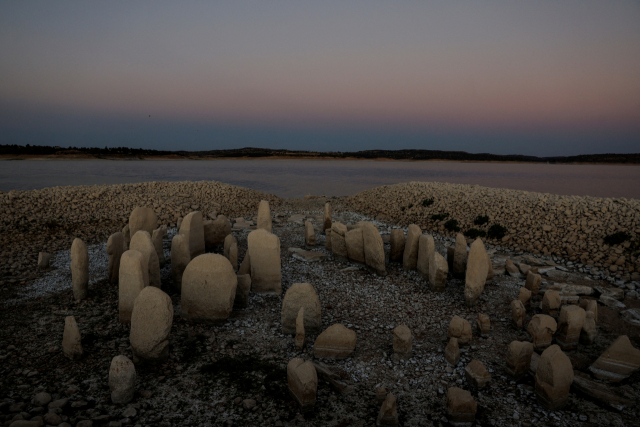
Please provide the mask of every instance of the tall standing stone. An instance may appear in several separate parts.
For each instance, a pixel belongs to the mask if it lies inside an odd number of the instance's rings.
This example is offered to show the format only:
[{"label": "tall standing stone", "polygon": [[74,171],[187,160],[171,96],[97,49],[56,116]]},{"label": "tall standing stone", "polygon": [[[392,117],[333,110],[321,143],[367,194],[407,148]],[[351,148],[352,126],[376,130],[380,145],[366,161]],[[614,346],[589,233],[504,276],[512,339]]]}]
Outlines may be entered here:
[{"label": "tall standing stone", "polygon": [[64,355],[73,360],[77,360],[81,358],[83,354],[83,349],[81,343],[81,336],[74,316],[67,316],[65,319],[65,325],[63,334],[62,347]]},{"label": "tall standing stone", "polygon": [[74,300],[79,301],[87,298],[88,292],[89,270],[89,259],[87,247],[81,239],[75,238],[72,244],[71,251],[71,269]]},{"label": "tall standing stone", "polygon": [[282,305],[281,316],[282,329],[284,334],[294,334],[296,330],[295,322],[300,309],[304,307],[304,315],[305,331],[312,333],[316,333],[320,331],[322,326],[320,301],[315,290],[311,284],[307,283],[296,283],[291,286],[285,294]]},{"label": "tall standing stone", "polygon": [[417,263],[416,267],[418,272],[424,277],[428,279],[429,275],[429,263],[431,255],[435,252],[435,244],[433,236],[427,234],[425,235],[420,235],[419,240],[419,245]]},{"label": "tall standing stone", "polygon": [[124,237],[121,232],[116,232],[110,236],[107,242],[107,252],[109,256],[108,273],[108,279],[110,283],[114,284],[118,283],[120,264],[120,260],[124,250]]},{"label": "tall standing stone", "polygon": [[429,264],[429,280],[431,291],[444,292],[446,285],[446,280],[449,271],[447,262],[442,255],[441,255],[435,250],[431,256]]},{"label": "tall standing stone", "polygon": [[248,234],[248,252],[250,257],[252,285],[253,291],[257,293],[280,295],[282,291],[281,282],[281,272],[280,241],[278,237],[263,229],[257,229]]},{"label": "tall standing stone", "polygon": [[177,234],[173,237],[171,247],[171,275],[174,288],[179,291],[181,290],[183,273],[191,259],[189,247],[189,242],[187,236]]},{"label": "tall standing stone", "polygon": [[269,202],[265,200],[261,200],[258,207],[257,222],[257,229],[264,229],[271,233],[272,231],[272,224],[271,213],[270,209]]},{"label": "tall standing stone", "polygon": [[364,256],[366,265],[376,271],[377,274],[382,276],[386,275],[385,257],[384,250],[384,245],[378,229],[371,223],[367,222],[361,226],[363,236],[364,246]]},{"label": "tall standing stone", "polygon": [[580,335],[585,321],[586,315],[585,310],[576,305],[564,305],[561,310],[558,321],[558,327],[556,341],[557,343],[563,351],[571,350],[577,348],[580,339]]},{"label": "tall standing stone", "polygon": [[491,329],[491,324],[490,319],[488,315],[482,313],[478,313],[477,324],[479,334],[483,337],[487,337],[490,335]]},{"label": "tall standing stone", "polygon": [[311,361],[305,361],[299,358],[294,358],[287,364],[287,376],[288,388],[292,396],[299,405],[302,412],[306,412],[312,410],[315,405],[318,381],[316,369]]},{"label": "tall standing stone", "polygon": [[159,288],[161,287],[160,272],[159,262],[155,247],[148,232],[142,230],[133,235],[131,242],[130,249],[138,251],[143,255],[144,263],[147,267],[148,271],[149,285]]},{"label": "tall standing stone", "polygon": [[332,223],[331,234],[331,249],[334,254],[339,257],[347,258],[348,254],[346,245],[345,236],[347,232],[347,227],[343,224],[338,222]]},{"label": "tall standing stone", "polygon": [[[465,277],[465,270],[467,266],[467,258],[468,256],[466,239],[462,233],[458,233],[456,237],[454,252],[453,264],[453,268],[452,272],[455,277],[460,278]],[[485,275],[484,279],[486,280],[486,268],[485,270]],[[486,267],[486,258],[484,261],[485,267]]]},{"label": "tall standing stone", "polygon": [[124,404],[129,402],[133,399],[135,391],[136,372],[134,364],[130,359],[123,355],[118,355],[113,358],[110,366],[109,375],[109,386],[111,393],[111,399],[114,404]]},{"label": "tall standing stone", "polygon": [[168,337],[171,330],[173,318],[173,306],[170,297],[160,289],[149,285],[141,291],[134,303],[131,319],[130,341],[135,363],[139,360],[152,364],[162,363],[169,357],[169,344]]},{"label": "tall standing stone", "polygon": [[305,221],[305,244],[310,247],[316,245],[315,231],[313,225],[310,221]]},{"label": "tall standing stone", "polygon": [[523,328],[526,314],[526,310],[523,303],[519,299],[511,301],[512,318],[513,324],[517,329]]},{"label": "tall standing stone", "polygon": [[204,229],[202,213],[198,211],[194,211],[185,216],[179,230],[179,234],[185,235],[189,240],[190,255],[192,259],[199,255],[203,254],[205,250]]},{"label": "tall standing stone", "polygon": [[417,261],[419,246],[419,238],[422,233],[420,227],[415,224],[411,224],[408,228],[407,233],[403,255],[403,269],[406,271],[415,270],[417,265]]},{"label": "tall standing stone", "polygon": [[459,348],[458,339],[454,337],[451,337],[445,349],[445,358],[447,362],[451,365],[455,367],[459,363],[460,357],[460,353]]},{"label": "tall standing stone", "polygon": [[361,264],[365,263],[364,243],[363,236],[363,230],[360,228],[355,228],[345,233],[345,242],[347,251],[347,255],[350,260]]},{"label": "tall standing stone", "polygon": [[327,230],[332,228],[332,217],[331,204],[327,201],[324,206],[323,221],[323,230]]},{"label": "tall standing stone", "polygon": [[147,273],[143,255],[139,252],[135,250],[127,250],[121,257],[119,273],[119,322],[128,324],[131,320],[131,314],[133,310],[134,302],[139,294],[149,283],[148,273]]},{"label": "tall standing stone", "polygon": [[627,335],[621,335],[588,369],[599,379],[611,382],[618,382],[627,378],[640,368],[640,350],[636,349],[631,343]]},{"label": "tall standing stone", "polygon": [[557,329],[557,322],[550,316],[542,314],[536,314],[528,324],[527,332],[531,335],[535,350],[536,349],[543,349],[548,347],[552,343],[553,335]]},{"label": "tall standing stone", "polygon": [[146,207],[136,207],[130,215],[129,222],[129,229],[130,237],[133,238],[138,231],[143,230],[151,235],[156,228],[158,219],[153,209]]},{"label": "tall standing stone", "polygon": [[231,233],[231,224],[228,218],[224,215],[218,215],[215,220],[208,220],[203,222],[205,238],[205,249],[211,249],[223,243],[226,236]]},{"label": "tall standing stone", "polygon": [[250,260],[249,251],[247,250],[244,257],[242,262],[238,270],[238,275],[251,275],[251,264]]},{"label": "tall standing stone", "polygon": [[389,262],[402,262],[403,258],[403,254],[405,246],[405,240],[404,231],[401,229],[392,229],[390,235],[390,251]]},{"label": "tall standing stone", "polygon": [[[469,254],[466,269],[466,275],[464,295],[467,306],[472,306],[476,304],[484,288],[488,270],[486,259],[487,254],[483,243],[480,239],[476,239],[472,244]],[[455,253],[454,264],[458,256],[458,252]],[[466,242],[465,244],[465,256],[466,254]],[[456,248],[458,247],[458,243],[456,243]]]},{"label": "tall standing stone", "polygon": [[547,408],[551,410],[556,410],[562,407],[567,403],[570,389],[574,376],[573,368],[570,360],[557,345],[552,345],[543,352],[537,364],[535,379],[535,392],[540,403]]},{"label": "tall standing stone", "polygon": [[506,371],[514,380],[518,380],[528,373],[531,362],[531,358],[533,353],[533,344],[529,342],[519,341],[512,341],[508,348],[506,358]]},{"label": "tall standing stone", "polygon": [[204,254],[195,258],[187,265],[182,278],[181,301],[181,314],[183,318],[193,321],[207,321],[218,322],[228,318],[233,308],[237,284],[237,277],[231,264],[224,256],[216,254]]},{"label": "tall standing stone", "polygon": [[396,327],[393,331],[393,343],[394,355],[398,357],[407,359],[411,357],[412,353],[412,337],[411,330],[405,325],[401,325]]},{"label": "tall standing stone", "polygon": [[164,252],[163,246],[164,228],[159,228],[154,230],[151,237],[158,259],[159,263],[159,267],[162,268],[166,262]]}]

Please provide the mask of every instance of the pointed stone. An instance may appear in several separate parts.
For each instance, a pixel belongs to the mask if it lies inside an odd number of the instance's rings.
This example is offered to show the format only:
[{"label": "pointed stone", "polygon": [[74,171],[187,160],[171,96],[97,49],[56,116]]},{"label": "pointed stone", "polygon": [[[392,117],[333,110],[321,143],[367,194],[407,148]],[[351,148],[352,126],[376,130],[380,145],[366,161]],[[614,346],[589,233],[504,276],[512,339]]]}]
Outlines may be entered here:
[{"label": "pointed stone", "polygon": [[[455,250],[453,260],[453,268],[452,272],[455,278],[464,278],[467,265],[467,261],[468,255],[466,239],[462,233],[458,233],[456,237],[455,244]],[[486,259],[484,259],[483,262],[485,266],[483,280],[486,280],[487,268],[486,263]]]},{"label": "pointed stone", "polygon": [[516,381],[520,379],[528,373],[531,363],[531,359],[533,352],[533,344],[529,342],[519,341],[512,341],[508,348],[506,358],[506,372]]},{"label": "pointed stone", "polygon": [[564,351],[575,349],[577,348],[583,326],[585,321],[586,315],[585,310],[576,305],[564,305],[561,310],[558,321],[558,327],[556,341],[560,348]]},{"label": "pointed stone", "polygon": [[280,241],[278,237],[263,229],[257,229],[249,233],[248,238],[248,253],[250,257],[250,261],[252,284],[252,289],[255,293],[280,295],[282,291],[281,274]]},{"label": "pointed stone", "polygon": [[236,296],[235,296],[233,308],[236,309],[240,309],[248,307],[248,304],[251,286],[251,279],[250,275],[246,274],[242,275],[238,274],[237,279]]},{"label": "pointed stone", "polygon": [[109,283],[114,284],[118,283],[119,278],[120,260],[123,253],[124,245],[124,237],[120,231],[110,236],[107,242],[107,253],[109,257],[108,272],[108,277]]},{"label": "pointed stone", "polygon": [[627,335],[622,335],[590,366],[589,370],[599,379],[611,382],[618,382],[624,380],[637,371],[640,366],[640,350],[636,349],[631,343]]},{"label": "pointed stone", "polygon": [[365,262],[365,254],[363,234],[363,230],[360,228],[355,228],[345,233],[345,242],[347,250],[347,255],[349,260],[362,264],[366,263]]},{"label": "pointed stone", "polygon": [[445,349],[445,358],[447,362],[451,365],[455,367],[459,362],[460,358],[460,354],[458,342],[457,338],[453,337],[449,339],[449,341]]},{"label": "pointed stone", "polygon": [[385,276],[386,272],[384,246],[381,235],[376,227],[372,223],[364,222],[361,227],[363,235],[364,247],[365,264],[376,272],[379,276]]},{"label": "pointed stone", "polygon": [[143,230],[139,230],[136,234],[132,236],[130,247],[131,250],[135,250],[141,253],[144,259],[143,264],[147,266],[149,282],[149,285],[159,288],[161,287],[159,260],[157,256],[156,250],[151,240],[149,233]]},{"label": "pointed stone", "polygon": [[432,235],[424,234],[419,237],[418,251],[418,255],[416,269],[423,277],[428,279],[429,275],[429,263],[431,255],[435,252],[435,243]]},{"label": "pointed stone", "polygon": [[550,316],[542,314],[536,314],[528,324],[527,332],[531,335],[533,343],[535,349],[543,349],[548,347],[551,343],[554,335],[557,329],[557,324],[555,319]]},{"label": "pointed stone", "polygon": [[344,258],[348,258],[348,253],[346,245],[345,236],[347,232],[347,228],[344,224],[337,222],[333,222],[331,230],[331,249],[334,255]]},{"label": "pointed stone", "polygon": [[468,321],[456,315],[455,315],[450,322],[448,330],[448,337],[454,337],[458,339],[459,345],[468,345],[470,342],[472,334],[471,327]]},{"label": "pointed stone", "polygon": [[375,392],[376,396],[376,401],[380,406],[384,402],[388,393],[387,394],[387,390],[384,386],[380,386],[378,387],[377,387]]},{"label": "pointed stone", "polygon": [[119,321],[122,323],[130,323],[135,299],[144,288],[149,285],[149,281],[147,271],[145,268],[143,255],[139,252],[135,250],[128,250],[122,254],[119,269],[119,299],[118,303],[119,311]]},{"label": "pointed stone", "polygon": [[87,247],[81,239],[75,238],[72,244],[71,251],[71,263],[72,283],[74,299],[80,301],[87,298],[88,294],[89,268],[89,259]]},{"label": "pointed stone", "polygon": [[64,355],[70,359],[77,360],[81,358],[83,354],[83,349],[81,343],[81,336],[74,316],[67,316],[65,319],[65,325],[63,334],[62,347]]},{"label": "pointed stone", "polygon": [[186,235],[189,241],[190,255],[192,259],[204,253],[205,251],[205,246],[204,227],[202,213],[199,211],[194,211],[185,216],[180,227],[178,234]]},{"label": "pointed stone", "polygon": [[306,246],[316,246],[315,230],[312,223],[310,221],[306,221],[305,224],[305,242]]},{"label": "pointed stone", "polygon": [[128,224],[123,227],[122,232],[125,242],[126,249],[124,250],[128,250],[128,247],[130,243],[131,237],[130,228]]},{"label": "pointed stone", "polygon": [[111,399],[114,404],[124,404],[129,402],[133,399],[135,391],[136,372],[134,364],[130,359],[123,355],[118,355],[113,358],[110,366],[109,375],[109,386],[111,393]]},{"label": "pointed stone", "polygon": [[417,265],[417,261],[419,246],[419,239],[422,232],[419,226],[415,224],[411,224],[408,228],[403,255],[403,267],[404,271],[408,271],[415,270]]},{"label": "pointed stone", "polygon": [[186,236],[178,234],[173,237],[171,247],[171,276],[174,289],[181,292],[182,284],[182,278],[184,271],[191,260],[188,238]]},{"label": "pointed stone", "polygon": [[[482,240],[478,238],[472,243],[467,262],[465,278],[465,288],[464,293],[467,306],[472,306],[476,305],[484,288],[488,271],[486,259],[487,254]],[[465,255],[466,253],[466,242],[465,244]],[[455,256],[458,256],[457,251]]]},{"label": "pointed stone", "polygon": [[257,222],[257,228],[267,230],[270,234],[272,231],[272,221],[270,209],[269,202],[265,200],[261,200],[258,207]]},{"label": "pointed stone", "polygon": [[474,423],[477,410],[477,405],[471,394],[467,391],[456,387],[450,387],[447,392],[446,406],[447,418],[450,424],[450,425],[458,427],[470,427]]},{"label": "pointed stone", "polygon": [[538,362],[535,379],[535,390],[538,400],[542,405],[551,410],[558,410],[567,404],[570,389],[574,376],[573,368],[570,360],[557,345],[552,345],[543,352]]},{"label": "pointed stone", "polygon": [[411,330],[405,325],[401,325],[396,327],[393,331],[393,343],[394,355],[400,358],[407,359],[411,357],[412,353],[412,337]]},{"label": "pointed stone", "polygon": [[529,271],[526,277],[525,288],[531,291],[532,295],[538,295],[542,278],[541,279],[541,275],[533,273],[532,271]]},{"label": "pointed stone", "polygon": [[466,366],[465,371],[466,380],[478,388],[483,388],[491,379],[491,375],[482,363],[478,360],[474,359]]},{"label": "pointed stone", "polygon": [[487,337],[490,335],[491,329],[491,325],[489,316],[485,314],[480,313],[478,314],[477,325],[479,334],[483,337]]},{"label": "pointed stone", "polygon": [[291,286],[285,294],[282,305],[281,314],[281,323],[284,334],[296,334],[296,319],[299,313],[300,308],[304,307],[304,314],[305,330],[313,334],[320,332],[322,326],[320,301],[314,288],[310,283],[296,283]]},{"label": "pointed stone", "polygon": [[141,361],[153,364],[161,363],[167,360],[169,353],[169,343],[168,338],[171,330],[173,318],[173,305],[169,296],[161,290],[152,286],[148,286],[141,291],[135,301],[131,318],[130,341],[131,347],[134,357],[134,362]]},{"label": "pointed stone", "polygon": [[304,307],[300,307],[300,309],[296,318],[295,346],[296,350],[300,351],[304,349],[305,340],[306,334],[305,336],[304,313]]},{"label": "pointed stone", "polygon": [[328,328],[318,336],[314,344],[314,356],[317,358],[321,357],[339,359],[349,357],[355,349],[356,345],[356,332],[351,330],[340,324],[334,324]]},{"label": "pointed stone", "polygon": [[290,361],[287,366],[287,374],[288,388],[291,395],[301,408],[301,412],[305,412],[313,410],[316,402],[316,398],[318,381],[316,369],[311,361],[305,361],[299,358],[295,358]]},{"label": "pointed stone", "polygon": [[391,392],[386,397],[379,412],[376,422],[376,426],[381,427],[393,427],[398,426],[398,420],[397,405],[395,396]]},{"label": "pointed stone", "polygon": [[230,234],[225,237],[223,245],[223,254],[228,260],[229,258],[229,252],[231,247],[234,243],[237,244],[237,240],[235,236],[232,234]]},{"label": "pointed stone", "polygon": [[402,262],[403,255],[405,244],[405,240],[404,231],[401,229],[392,229],[390,235],[390,251],[389,262]]},{"label": "pointed stone", "polygon": [[509,276],[520,278],[521,276],[520,270],[514,264],[510,259],[507,259],[505,263],[505,269]]},{"label": "pointed stone", "polygon": [[553,316],[557,315],[560,309],[561,305],[561,298],[558,292],[553,290],[547,290],[544,294],[540,307],[543,313]]},{"label": "pointed stone", "polygon": [[435,292],[444,292],[446,285],[446,281],[448,274],[449,270],[448,265],[446,261],[443,256],[436,251],[435,250],[431,256],[429,264],[429,279],[430,289]]},{"label": "pointed stone", "polygon": [[526,314],[526,310],[523,303],[519,299],[511,301],[512,319],[513,325],[517,328],[523,328]]},{"label": "pointed stone", "polygon": [[238,270],[238,275],[243,275],[245,274],[250,275],[251,273],[251,267],[250,258],[248,250],[247,251],[244,258]]}]

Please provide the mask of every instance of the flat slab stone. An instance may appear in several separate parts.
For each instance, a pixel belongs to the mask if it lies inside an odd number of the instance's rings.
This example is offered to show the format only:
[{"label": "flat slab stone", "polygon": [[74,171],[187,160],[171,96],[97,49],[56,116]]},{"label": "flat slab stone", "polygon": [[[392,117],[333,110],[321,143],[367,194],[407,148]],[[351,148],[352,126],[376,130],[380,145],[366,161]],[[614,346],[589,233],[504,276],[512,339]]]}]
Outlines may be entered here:
[{"label": "flat slab stone", "polygon": [[301,250],[302,251],[297,251],[293,253],[292,257],[298,260],[306,262],[317,262],[322,260],[328,258],[328,255],[323,253],[313,251],[309,251]]}]

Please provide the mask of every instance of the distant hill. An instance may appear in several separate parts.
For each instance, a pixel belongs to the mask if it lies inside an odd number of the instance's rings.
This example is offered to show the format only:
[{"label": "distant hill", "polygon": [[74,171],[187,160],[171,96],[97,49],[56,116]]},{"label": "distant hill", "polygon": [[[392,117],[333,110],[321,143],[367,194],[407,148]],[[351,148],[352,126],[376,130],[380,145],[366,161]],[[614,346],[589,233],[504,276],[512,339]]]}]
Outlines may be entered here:
[{"label": "distant hill", "polygon": [[541,157],[520,155],[501,155],[486,153],[469,153],[461,151],[448,151],[409,149],[403,150],[371,150],[352,152],[323,152],[257,148],[250,147],[237,149],[200,151],[169,151],[145,149],[137,149],[125,147],[106,148],[59,147],[31,145],[22,146],[18,145],[0,145],[0,156],[5,158],[11,156],[44,156],[48,158],[70,158],[74,157],[120,159],[161,157],[166,158],[202,159],[211,158],[319,158],[352,159],[430,160],[469,161],[522,162],[557,163],[595,163],[640,164],[640,153],[620,154],[613,153],[570,156]]}]

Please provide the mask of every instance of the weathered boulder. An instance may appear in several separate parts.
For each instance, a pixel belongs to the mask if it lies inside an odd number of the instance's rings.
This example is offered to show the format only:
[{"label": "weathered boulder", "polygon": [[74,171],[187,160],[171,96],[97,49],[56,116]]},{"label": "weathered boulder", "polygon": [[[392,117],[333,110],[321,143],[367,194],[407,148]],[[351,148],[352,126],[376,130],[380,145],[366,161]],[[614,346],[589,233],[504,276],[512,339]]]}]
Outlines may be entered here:
[{"label": "weathered boulder", "polygon": [[345,233],[344,239],[346,244],[347,254],[349,260],[359,263],[364,264],[365,262],[363,231],[361,228],[355,228]]},{"label": "weathered boulder", "polygon": [[225,215],[218,215],[215,220],[208,220],[203,222],[205,241],[205,249],[212,249],[223,243],[225,238],[231,233],[231,223]]},{"label": "weathered boulder", "polygon": [[146,231],[141,230],[132,236],[130,247],[131,250],[135,250],[139,252],[143,255],[143,265],[145,265],[148,271],[149,285],[159,288],[161,287],[160,272],[159,262],[156,251],[150,236]]},{"label": "weathered boulder", "polygon": [[332,358],[336,359],[348,357],[352,354],[356,346],[356,332],[351,330],[340,324],[334,324],[321,333],[317,338],[314,344],[314,357]]},{"label": "weathered boulder", "polygon": [[428,279],[429,275],[429,263],[431,255],[435,252],[435,243],[432,235],[425,234],[419,235],[418,254],[416,268],[417,270],[423,277]]},{"label": "weathered boulder", "polygon": [[230,249],[233,244],[237,244],[237,240],[235,236],[231,234],[230,234],[225,237],[224,242],[223,251],[223,255],[228,259],[229,259],[229,255]]},{"label": "weathered boulder", "polygon": [[80,301],[88,297],[89,266],[89,259],[87,247],[81,239],[75,238],[73,241],[71,249],[71,265],[72,283],[74,299]]},{"label": "weathered boulder", "polygon": [[405,240],[404,231],[401,229],[393,229],[390,233],[390,251],[389,262],[401,262],[403,258],[403,254],[405,246]]},{"label": "weathered boulder", "polygon": [[130,213],[128,228],[129,226],[129,235],[132,239],[138,231],[143,230],[151,235],[157,226],[158,219],[153,209],[146,207],[137,207]]},{"label": "weathered boulder", "polygon": [[295,348],[299,351],[303,350],[305,342],[306,333],[304,323],[304,307],[300,307],[300,309],[296,318],[296,329],[294,342]]},{"label": "weathered boulder", "polygon": [[491,331],[491,324],[489,316],[485,314],[479,312],[477,320],[477,325],[479,334],[483,337],[488,337]]},{"label": "weathered boulder", "polygon": [[564,305],[561,310],[558,321],[558,326],[556,340],[557,343],[563,351],[571,350],[577,348],[580,339],[580,335],[585,321],[586,315],[585,310],[576,305]]},{"label": "weathered boulder", "polygon": [[456,315],[454,315],[450,323],[448,330],[448,338],[454,337],[458,339],[459,345],[468,345],[471,339],[472,334],[471,327],[468,321]]},{"label": "weathered boulder", "polygon": [[412,337],[411,330],[405,325],[401,325],[396,327],[393,331],[393,343],[394,355],[400,358],[410,358],[412,354]]},{"label": "weathered boulder", "polygon": [[535,349],[543,349],[548,347],[552,343],[553,336],[557,329],[557,324],[555,319],[550,316],[542,314],[536,314],[529,323],[527,329],[528,333],[531,335],[533,343]]},{"label": "weathered boulder", "polygon": [[232,243],[229,249],[228,255],[228,259],[234,270],[238,270],[238,246],[236,242]]},{"label": "weathered boulder", "polygon": [[130,323],[135,299],[144,288],[149,285],[149,281],[147,269],[145,268],[143,255],[139,252],[135,250],[128,250],[122,254],[119,269],[119,321],[122,323]]},{"label": "weathered boulder", "polygon": [[261,200],[258,207],[257,222],[257,228],[267,230],[270,234],[272,231],[272,222],[271,213],[270,209],[269,202],[265,200]]},{"label": "weathered boulder", "polygon": [[447,262],[442,255],[440,255],[437,251],[433,251],[429,264],[429,280],[431,291],[442,292],[445,290],[446,284],[446,279],[448,275],[449,270]]},{"label": "weathered boulder", "polygon": [[189,242],[187,236],[177,234],[172,238],[171,253],[171,274],[173,285],[176,290],[180,291],[182,286],[182,278],[184,271],[191,260],[189,246]]},{"label": "weathered boulder", "polygon": [[332,227],[332,217],[331,204],[327,201],[324,206],[323,219],[323,230],[331,229]]},{"label": "weathered boulder", "polygon": [[141,361],[153,364],[162,363],[169,357],[169,344],[168,337],[171,330],[173,319],[173,306],[170,297],[160,289],[152,286],[148,286],[142,290],[136,299],[131,317],[130,342],[134,358],[134,362]]},{"label": "weathered boulder", "polygon": [[619,382],[627,378],[639,369],[640,365],[640,350],[636,349],[631,343],[627,335],[621,335],[588,369],[599,379],[611,382]]},{"label": "weathered boulder", "polygon": [[597,330],[596,326],[594,313],[591,311],[587,311],[585,316],[585,320],[582,329],[580,333],[580,337],[579,342],[588,346],[594,342],[597,335]]},{"label": "weathered boulder", "polygon": [[526,306],[529,305],[532,296],[532,292],[529,289],[525,288],[520,288],[518,299]]},{"label": "weathered boulder", "polygon": [[561,306],[561,299],[560,295],[557,291],[551,290],[547,290],[544,294],[540,307],[544,314],[548,314],[552,316],[556,316]]},{"label": "weathered boulder", "polygon": [[67,316],[65,319],[65,324],[62,343],[62,349],[65,356],[73,360],[77,360],[81,358],[83,354],[83,349],[81,343],[81,335],[74,316]]},{"label": "weathered boulder", "polygon": [[419,226],[415,224],[411,224],[408,228],[407,233],[403,255],[403,269],[406,271],[415,270],[417,265],[417,260],[419,248],[419,239],[422,232]]},{"label": "weathered boulder", "polygon": [[449,422],[452,426],[470,426],[474,423],[477,410],[477,405],[471,394],[467,391],[456,387],[450,387],[447,392],[446,406],[447,418]]},{"label": "weathered boulder", "polygon": [[128,250],[128,245],[130,244],[131,236],[130,228],[128,224],[123,227],[122,232],[123,236],[125,240],[125,250]]},{"label": "weathered boulder", "polygon": [[526,310],[523,303],[519,299],[511,301],[512,319],[513,323],[516,328],[523,328],[526,314]]},{"label": "weathered boulder", "polygon": [[[467,306],[472,306],[476,304],[484,288],[488,271],[488,266],[486,260],[487,253],[481,239],[478,238],[472,243],[468,257],[466,272],[465,288],[464,293]],[[464,247],[466,256],[466,242]],[[458,252],[456,252],[456,257],[458,256]],[[454,259],[454,267],[455,265],[455,258]],[[456,242],[456,247],[458,246]]]},{"label": "weathered boulder", "polygon": [[466,366],[465,371],[466,380],[478,388],[483,388],[491,379],[491,375],[486,368],[481,362],[476,359],[474,359]]},{"label": "weathered boulder", "polygon": [[39,252],[37,265],[39,269],[45,269],[49,268],[51,258],[51,254],[46,252]]},{"label": "weathered boulder", "polygon": [[159,263],[159,267],[162,268],[166,261],[164,253],[163,244],[163,239],[165,231],[164,228],[159,228],[155,230],[154,229],[151,239],[155,249],[158,259]]},{"label": "weathered boulder", "polygon": [[186,235],[189,241],[190,255],[192,259],[205,252],[205,246],[204,229],[202,213],[198,211],[194,211],[185,216],[179,229],[178,234]]},{"label": "weathered boulder", "polygon": [[250,258],[248,250],[247,250],[240,266],[237,273],[239,275],[245,275],[245,274],[250,276],[251,272],[251,265]]},{"label": "weathered boulder", "polygon": [[282,291],[281,284],[281,272],[280,241],[278,237],[263,229],[257,229],[248,234],[248,253],[250,257],[250,263],[252,283],[252,290],[257,293],[272,294],[280,295]]},{"label": "weathered boulder", "polygon": [[594,315],[594,320],[596,324],[598,321],[598,305],[596,300],[590,299],[583,299],[580,304],[581,307],[587,312],[591,311]]},{"label": "weathered boulder", "polygon": [[287,366],[287,376],[288,388],[293,398],[299,405],[302,412],[306,412],[312,410],[316,402],[316,398],[318,381],[316,369],[311,361],[305,361],[299,358],[295,358],[290,361]]},{"label": "weathered boulder", "polygon": [[116,232],[109,237],[106,247],[109,258],[108,267],[108,279],[110,283],[114,284],[118,283],[119,276],[120,262],[121,257],[124,251],[124,237],[121,232]]},{"label": "weathered boulder", "polygon": [[316,246],[315,230],[312,223],[309,221],[305,221],[305,242],[306,246]]},{"label": "weathered boulder", "polygon": [[320,301],[312,285],[308,283],[296,283],[291,286],[285,294],[282,305],[281,316],[282,329],[284,334],[292,334],[296,333],[296,319],[299,312],[300,308],[304,307],[304,315],[305,331],[312,333],[316,333],[320,331],[322,326]]},{"label": "weathered boulder", "polygon": [[195,258],[187,265],[182,278],[181,301],[181,316],[187,320],[203,322],[209,321],[216,322],[222,321],[228,318],[232,311],[236,294],[237,282],[237,277],[229,260],[219,254],[204,254]]},{"label": "weathered boulder", "polygon": [[528,271],[525,284],[525,288],[531,291],[532,295],[538,295],[542,278],[541,279],[541,275],[533,273],[532,271]]},{"label": "weathered boulder", "polygon": [[531,362],[531,359],[534,348],[532,343],[521,341],[512,341],[508,348],[506,358],[506,371],[514,380],[518,380],[528,373]]},{"label": "weathered boulder", "polygon": [[542,405],[551,410],[556,410],[562,407],[567,403],[570,389],[574,376],[573,368],[570,360],[557,345],[552,345],[543,352],[537,364],[535,379],[535,390],[538,400]]},{"label": "weathered boulder", "polygon": [[364,256],[366,265],[375,271],[379,275],[386,275],[385,257],[383,241],[377,228],[371,223],[365,221],[361,227],[363,236],[364,248]]},{"label": "weathered boulder", "polygon": [[505,269],[508,275],[510,276],[519,278],[521,275],[520,271],[517,266],[515,266],[513,262],[509,259],[507,259],[505,263]]},{"label": "weathered boulder", "polygon": [[487,263],[488,271],[486,279],[487,282],[491,281],[494,277],[493,263],[488,253],[487,254]]},{"label": "weathered boulder", "polygon": [[449,271],[453,271],[453,265],[455,254],[455,247],[448,246],[447,248],[446,246],[446,258],[448,266]]},{"label": "weathered boulder", "polygon": [[382,405],[377,417],[376,424],[377,427],[393,427],[398,426],[399,422],[398,421],[397,405],[395,396],[391,393],[388,393]]},{"label": "weathered boulder", "polygon": [[134,364],[130,359],[123,355],[118,355],[113,358],[110,366],[109,375],[109,386],[111,393],[111,399],[114,404],[124,404],[129,402],[133,399],[135,391],[136,372]]},{"label": "weathered boulder", "polygon": [[460,354],[458,341],[456,337],[451,337],[445,349],[445,358],[448,363],[455,367],[459,362],[460,358]]},{"label": "weathered boulder", "polygon": [[251,286],[251,278],[249,274],[242,274],[244,275],[237,274],[237,281],[236,294],[233,307],[239,309],[248,307],[248,304]]},{"label": "weathered boulder", "polygon": [[[465,277],[465,270],[467,266],[467,260],[468,256],[467,245],[466,239],[462,233],[458,233],[456,237],[455,245],[455,249],[453,261],[453,268],[452,273],[454,277],[461,278]],[[482,263],[486,266],[484,270],[485,272],[483,279],[486,280],[487,267],[486,264],[486,258],[484,258]]]},{"label": "weathered boulder", "polygon": [[345,236],[347,232],[347,227],[343,224],[338,222],[332,223],[331,232],[331,249],[334,254],[335,255],[340,257],[347,258],[348,254],[346,245]]}]

